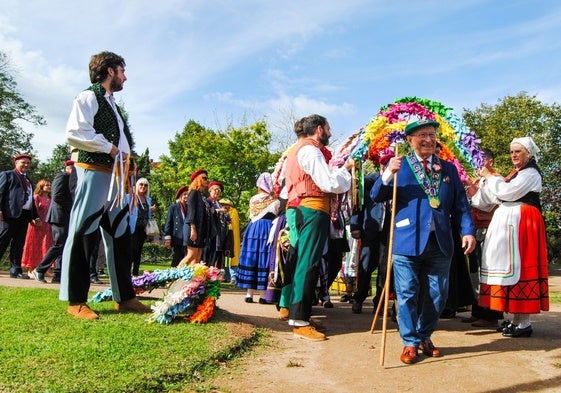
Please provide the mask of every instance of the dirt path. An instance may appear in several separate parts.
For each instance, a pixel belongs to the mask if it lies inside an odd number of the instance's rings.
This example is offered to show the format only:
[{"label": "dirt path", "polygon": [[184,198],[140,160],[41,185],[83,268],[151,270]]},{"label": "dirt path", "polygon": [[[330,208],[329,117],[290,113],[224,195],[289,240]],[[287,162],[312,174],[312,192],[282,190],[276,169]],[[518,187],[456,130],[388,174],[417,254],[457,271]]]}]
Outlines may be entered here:
[{"label": "dirt path", "polygon": [[[232,292],[223,294],[218,303],[219,307],[237,315],[254,324],[271,329],[273,345],[249,355],[233,369],[226,370],[214,383],[221,392],[296,392],[300,393],[315,392],[488,392],[496,393],[517,392],[561,392],[561,305],[552,305],[551,311],[532,316],[534,332],[531,338],[505,338],[494,330],[475,328],[459,320],[470,313],[459,314],[456,318],[442,321],[432,338],[444,355],[440,358],[427,358],[422,356],[422,361],[414,365],[404,365],[399,361],[402,345],[395,324],[389,320],[384,366],[380,366],[381,320],[374,334],[370,333],[373,307],[365,307],[362,314],[352,314],[349,304],[336,301],[334,309],[314,308],[315,317],[327,327],[328,340],[323,342],[311,342],[294,337],[286,323],[276,320],[277,312],[274,306],[244,303],[244,293]],[[561,268],[552,269],[550,286],[552,291],[561,292]]]},{"label": "dirt path", "polygon": [[[561,304],[552,305],[551,311],[532,316],[534,331],[532,338],[506,339],[494,330],[473,328],[468,324],[459,321],[469,313],[459,314],[457,318],[441,321],[438,329],[432,339],[444,354],[441,358],[426,358],[414,365],[403,365],[399,360],[402,346],[395,324],[389,320],[384,366],[380,365],[381,321],[375,333],[370,335],[373,307],[365,306],[362,314],[352,314],[349,303],[339,303],[336,296],[333,310],[315,306],[314,314],[327,328],[328,341],[310,342],[294,337],[286,322],[278,322],[276,307],[269,305],[244,303],[244,292],[223,290],[217,306],[224,312],[234,314],[242,321],[269,329],[271,334],[271,345],[258,348],[226,368],[214,382],[218,392],[242,393],[375,392],[483,392],[499,393],[516,392],[561,392]],[[0,273],[0,286],[46,286],[33,280],[14,280]],[[550,292],[561,292],[561,266],[552,266],[550,280]],[[92,286],[92,290],[105,288],[105,286]]]}]

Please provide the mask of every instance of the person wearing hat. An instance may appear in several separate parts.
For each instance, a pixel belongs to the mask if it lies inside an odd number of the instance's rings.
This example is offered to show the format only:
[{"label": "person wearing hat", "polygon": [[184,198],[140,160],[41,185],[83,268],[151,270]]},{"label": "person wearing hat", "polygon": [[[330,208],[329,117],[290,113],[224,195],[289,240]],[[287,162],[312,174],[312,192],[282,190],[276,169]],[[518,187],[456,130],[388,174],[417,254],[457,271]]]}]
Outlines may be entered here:
[{"label": "person wearing hat", "polygon": [[540,169],[537,164],[539,149],[531,137],[513,138],[510,147],[510,154],[514,169],[504,178],[495,175],[486,167],[481,168],[478,174],[485,179],[480,183],[478,192],[471,198],[473,206],[482,207],[487,203],[499,205],[494,213],[485,236],[480,272],[479,306],[513,314],[513,321],[505,323],[501,331],[504,337],[530,337],[533,331],[529,315],[549,310],[548,283],[548,262],[545,225],[541,210],[540,193],[542,189],[542,177]]},{"label": "person wearing hat", "polygon": [[475,232],[471,216],[471,209],[457,171],[453,164],[440,159],[435,155],[437,122],[430,120],[420,120],[408,123],[405,129],[406,140],[410,148],[406,155],[391,158],[385,171],[372,187],[371,196],[377,202],[392,200],[395,174],[397,174],[397,195],[393,207],[395,211],[395,224],[393,230],[393,247],[392,254],[395,290],[397,295],[399,331],[404,346],[400,359],[405,365],[419,361],[418,351],[429,357],[441,356],[440,350],[433,344],[431,337],[436,328],[447,298],[449,270],[454,249],[451,224],[452,219],[460,225],[464,253],[469,255],[475,246]]},{"label": "person wearing hat", "polygon": [[46,284],[45,274],[54,262],[52,283],[60,283],[61,271],[61,258],[63,251],[64,245],[68,235],[68,228],[73,199],[73,195],[74,191],[71,187],[70,179],[75,163],[71,160],[65,160],[65,170],[59,173],[54,177],[51,188],[51,202],[45,221],[51,224],[52,231],[52,235],[54,243],[49,249],[35,270],[35,279]]},{"label": "person wearing hat", "polygon": [[210,266],[214,266],[220,269],[224,268],[224,251],[225,243],[228,232],[228,227],[231,221],[226,208],[221,205],[219,201],[221,195],[224,190],[223,183],[216,181],[211,181],[208,186],[209,196],[206,203],[210,206],[210,211],[211,229],[206,247],[205,247],[203,260]]},{"label": "person wearing hat", "polygon": [[177,267],[180,262],[186,255],[186,249],[184,245],[184,222],[187,212],[188,186],[180,186],[176,192],[175,197],[176,202],[169,206],[164,227],[164,246],[172,249],[172,258],[171,267]]},{"label": "person wearing hat", "polygon": [[104,241],[106,260],[115,308],[120,312],[151,312],[150,308],[138,300],[133,287],[131,276],[131,256],[129,218],[129,207],[123,196],[128,193],[134,165],[131,161],[132,136],[125,118],[115,101],[114,93],[122,90],[126,79],[124,58],[114,53],[105,51],[92,56],[89,63],[89,74],[92,85],[78,94],[73,103],[66,127],[66,141],[76,152],[75,165],[77,185],[70,217],[68,236],[63,252],[59,299],[69,303],[67,312],[76,318],[91,320],[100,318],[87,304],[90,281],[90,258],[100,229]]},{"label": "person wearing hat", "polygon": [[190,179],[189,194],[187,202],[187,214],[184,223],[184,244],[187,248],[187,254],[184,259],[180,262],[180,266],[196,263],[203,261],[203,251],[207,243],[210,232],[210,209],[204,195],[209,183],[207,170],[201,168],[192,173]]},{"label": "person wearing hat", "polygon": [[33,196],[33,186],[27,175],[31,161],[31,156],[27,154],[19,154],[14,157],[14,169],[0,172],[0,260],[10,245],[10,277],[20,279],[29,279],[28,275],[23,273],[21,263],[28,225],[41,225],[41,221],[38,215]]}]

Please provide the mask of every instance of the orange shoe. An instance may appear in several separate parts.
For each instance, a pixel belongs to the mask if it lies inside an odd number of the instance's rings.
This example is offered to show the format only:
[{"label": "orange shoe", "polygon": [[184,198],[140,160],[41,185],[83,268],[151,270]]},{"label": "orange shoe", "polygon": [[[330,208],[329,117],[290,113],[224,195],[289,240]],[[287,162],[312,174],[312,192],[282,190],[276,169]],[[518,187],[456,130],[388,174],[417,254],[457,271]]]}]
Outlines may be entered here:
[{"label": "orange shoe", "polygon": [[293,332],[294,336],[302,338],[311,341],[324,341],[327,337],[322,333],[318,332],[315,328],[310,325],[305,326],[293,327]]},{"label": "orange shoe", "polygon": [[281,307],[279,311],[279,314],[278,319],[282,321],[288,321],[289,319],[289,309],[287,308]]},{"label": "orange shoe", "polygon": [[405,364],[412,364],[417,362],[418,360],[418,354],[417,349],[413,346],[405,346],[403,349],[402,355],[400,357],[401,362]]},{"label": "orange shoe", "polygon": [[152,312],[151,308],[147,306],[142,303],[135,297],[125,301],[117,302],[115,305],[115,309],[121,312],[129,312],[148,313]]},{"label": "orange shoe", "polygon": [[68,307],[67,312],[77,318],[82,319],[91,320],[98,319],[100,316],[90,309],[89,306],[84,303],[79,303],[75,304],[70,304]]}]

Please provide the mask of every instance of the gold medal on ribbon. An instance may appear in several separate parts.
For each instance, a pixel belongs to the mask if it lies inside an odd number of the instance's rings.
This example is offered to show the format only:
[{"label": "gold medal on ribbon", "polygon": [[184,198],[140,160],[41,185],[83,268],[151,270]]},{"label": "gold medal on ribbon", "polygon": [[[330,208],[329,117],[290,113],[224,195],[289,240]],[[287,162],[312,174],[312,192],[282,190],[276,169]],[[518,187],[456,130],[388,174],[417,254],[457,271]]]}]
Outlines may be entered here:
[{"label": "gold medal on ribbon", "polygon": [[435,209],[439,207],[440,203],[438,199],[436,198],[429,198],[429,203],[431,207],[431,208]]}]

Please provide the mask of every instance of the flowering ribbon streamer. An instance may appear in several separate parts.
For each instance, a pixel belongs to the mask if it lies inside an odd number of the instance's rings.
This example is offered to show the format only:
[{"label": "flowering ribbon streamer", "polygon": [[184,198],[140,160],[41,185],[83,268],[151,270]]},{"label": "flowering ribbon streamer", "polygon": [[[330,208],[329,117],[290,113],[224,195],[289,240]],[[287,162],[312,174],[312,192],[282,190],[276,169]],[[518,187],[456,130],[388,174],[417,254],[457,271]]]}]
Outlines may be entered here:
[{"label": "flowering ribbon streamer", "polygon": [[[158,301],[152,306],[153,314],[148,318],[147,322],[156,322],[169,325],[179,314],[193,312],[189,319],[191,323],[206,323],[212,316],[216,300],[220,297],[220,283],[222,279],[219,268],[205,266],[204,262],[178,268],[172,268],[165,270],[157,270],[153,272],[146,272],[140,276],[133,277],[132,282],[135,293],[149,292],[156,288],[170,287],[173,283],[176,290],[167,294],[162,301]],[[98,302],[112,299],[112,292],[110,288],[96,294],[89,301]]]}]

